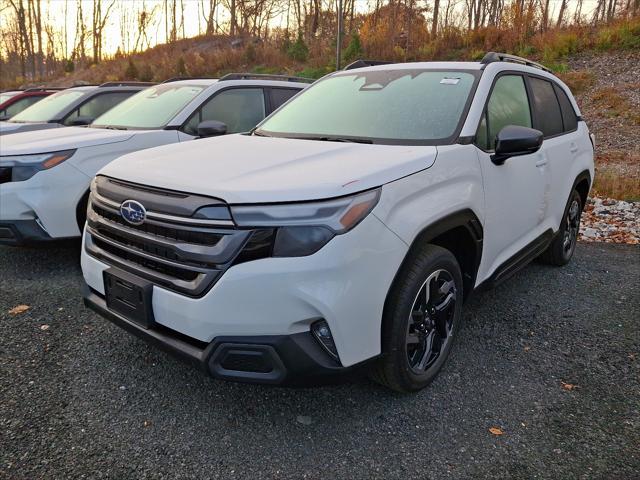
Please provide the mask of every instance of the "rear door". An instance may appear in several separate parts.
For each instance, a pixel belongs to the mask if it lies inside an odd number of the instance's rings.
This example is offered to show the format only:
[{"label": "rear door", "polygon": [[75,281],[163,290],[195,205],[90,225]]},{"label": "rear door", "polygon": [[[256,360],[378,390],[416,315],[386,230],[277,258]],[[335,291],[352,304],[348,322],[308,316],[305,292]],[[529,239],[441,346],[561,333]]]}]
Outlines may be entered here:
[{"label": "rear door", "polygon": [[573,165],[576,159],[578,150],[577,137],[577,117],[568,98],[562,89],[553,82],[548,79],[529,74],[528,82],[533,109],[534,127],[544,133],[544,139],[542,151],[545,158],[545,173],[547,177],[547,184],[545,190],[544,204],[545,222],[548,228],[558,229],[568,198],[570,186],[574,179],[570,178]]}]

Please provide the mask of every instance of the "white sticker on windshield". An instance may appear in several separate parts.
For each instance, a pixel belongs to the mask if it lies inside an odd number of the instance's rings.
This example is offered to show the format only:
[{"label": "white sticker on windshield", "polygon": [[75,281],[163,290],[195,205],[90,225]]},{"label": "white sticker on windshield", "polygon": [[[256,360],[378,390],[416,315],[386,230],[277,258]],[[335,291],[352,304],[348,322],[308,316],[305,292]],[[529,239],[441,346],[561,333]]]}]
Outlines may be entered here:
[{"label": "white sticker on windshield", "polygon": [[459,78],[454,78],[446,77],[442,79],[441,78],[440,84],[454,85],[458,84],[460,80]]}]

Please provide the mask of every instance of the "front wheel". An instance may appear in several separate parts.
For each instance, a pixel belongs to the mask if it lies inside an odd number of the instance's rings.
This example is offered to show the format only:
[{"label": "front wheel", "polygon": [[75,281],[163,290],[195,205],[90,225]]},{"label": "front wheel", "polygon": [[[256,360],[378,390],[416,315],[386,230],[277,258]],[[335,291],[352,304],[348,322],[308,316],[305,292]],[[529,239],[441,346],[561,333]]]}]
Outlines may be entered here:
[{"label": "front wheel", "polygon": [[392,389],[403,392],[417,391],[425,387],[434,379],[445,363],[461,323],[463,291],[460,268],[454,256],[446,249],[433,245],[427,245],[414,254],[399,273],[388,299],[383,318],[383,354],[372,370],[371,375],[374,380]]},{"label": "front wheel", "polygon": [[579,231],[581,215],[583,207],[581,197],[577,190],[573,190],[567,206],[558,232],[546,251],[541,254],[540,258],[543,262],[551,265],[562,266],[568,264],[574,253],[576,247]]}]

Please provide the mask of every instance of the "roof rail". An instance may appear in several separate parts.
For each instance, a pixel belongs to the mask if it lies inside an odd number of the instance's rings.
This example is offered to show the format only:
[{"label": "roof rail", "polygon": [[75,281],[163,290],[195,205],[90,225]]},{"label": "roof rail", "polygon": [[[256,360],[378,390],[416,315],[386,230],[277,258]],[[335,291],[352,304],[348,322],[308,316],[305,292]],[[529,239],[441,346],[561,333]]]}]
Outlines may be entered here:
[{"label": "roof rail", "polygon": [[67,88],[65,87],[30,87],[23,90],[25,92],[29,92],[48,91],[54,91],[63,90]]},{"label": "roof rail", "polygon": [[260,74],[250,73],[230,73],[220,78],[219,81],[238,80],[265,80],[286,81],[290,82],[311,83],[316,81],[313,79],[301,77],[284,75]]},{"label": "roof rail", "polygon": [[367,67],[371,66],[384,65],[393,63],[394,62],[381,61],[369,60],[359,59],[344,67],[343,70],[348,70]]},{"label": "roof rail", "polygon": [[495,62],[509,62],[529,66],[540,69],[549,73],[553,73],[550,69],[541,64],[527,59],[522,57],[517,56],[504,53],[488,52],[482,59],[480,62],[482,64],[487,64]]},{"label": "roof rail", "polygon": [[155,82],[129,81],[109,81],[111,82],[106,82],[99,85],[99,87],[118,87],[123,86],[121,87],[136,86],[148,86],[155,85]]},{"label": "roof rail", "polygon": [[206,80],[214,79],[216,78],[211,77],[200,77],[180,76],[176,76],[178,77],[173,77],[165,80],[161,82],[162,84],[185,80],[197,80],[208,79]]}]

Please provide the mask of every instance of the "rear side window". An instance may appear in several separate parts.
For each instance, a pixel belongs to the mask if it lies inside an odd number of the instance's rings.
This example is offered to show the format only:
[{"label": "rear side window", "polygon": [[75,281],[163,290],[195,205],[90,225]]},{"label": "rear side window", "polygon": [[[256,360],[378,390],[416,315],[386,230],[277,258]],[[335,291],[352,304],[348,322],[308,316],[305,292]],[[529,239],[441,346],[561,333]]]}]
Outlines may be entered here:
[{"label": "rear side window", "polygon": [[573,131],[577,129],[577,116],[573,107],[566,93],[558,86],[554,84],[554,88],[560,105],[563,120],[564,128],[564,132],[569,132]]},{"label": "rear side window", "polygon": [[137,92],[130,91],[132,92],[113,92],[96,95],[90,99],[66,117],[63,123],[66,125],[71,125],[74,120],[80,117],[87,117],[94,120],[101,115],[132,95]]},{"label": "rear side window", "polygon": [[552,84],[548,81],[537,78],[529,77],[532,93],[533,103],[536,113],[536,128],[543,132],[545,138],[563,133],[563,121],[559,103]]},{"label": "rear side window", "polygon": [[269,92],[272,112],[278,108],[296,94],[297,94],[299,90],[293,89],[276,88],[272,88]]},{"label": "rear side window", "polygon": [[528,98],[523,77],[519,75],[503,75],[496,81],[487,105],[486,113],[481,122],[476,139],[478,146],[487,150],[493,150],[495,146],[495,139],[498,132],[508,125],[531,127],[532,123]]}]

